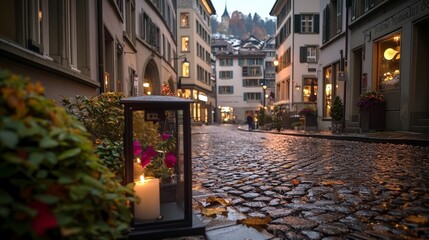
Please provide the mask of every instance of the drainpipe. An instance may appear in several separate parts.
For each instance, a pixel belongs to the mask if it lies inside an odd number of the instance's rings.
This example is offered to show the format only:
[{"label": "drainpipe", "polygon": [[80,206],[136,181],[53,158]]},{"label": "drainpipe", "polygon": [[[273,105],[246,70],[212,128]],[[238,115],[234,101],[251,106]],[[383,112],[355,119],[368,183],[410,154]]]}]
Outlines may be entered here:
[{"label": "drainpipe", "polygon": [[[292,111],[294,100],[294,88],[293,84],[294,80],[294,67],[295,59],[294,59],[293,59],[291,67],[292,67],[291,71],[291,75],[292,77],[289,84],[291,86],[289,86],[291,94],[290,108]],[[296,23],[294,22],[293,26],[292,37],[292,41],[291,56],[293,56],[293,58],[295,58],[294,51],[295,44],[294,40],[295,30],[294,31],[295,25]],[[292,1],[293,6],[292,7],[292,14],[291,18],[295,21],[295,1]]]},{"label": "drainpipe", "polygon": [[345,32],[345,48],[344,67],[344,71],[347,72],[348,75],[347,79],[344,82],[344,89],[343,114],[343,129],[344,129],[346,125],[345,126],[346,120],[345,122],[346,117],[346,113],[347,91],[347,82],[349,77],[350,79],[348,68],[348,36],[349,32],[348,28],[349,14],[349,8],[347,3],[348,1],[345,2],[346,6],[346,13]]},{"label": "drainpipe", "polygon": [[104,86],[105,88],[104,81],[104,34],[103,13],[103,0],[98,0],[97,3],[97,23],[98,51],[98,78],[100,85],[100,90],[99,94],[104,93],[105,91]]}]

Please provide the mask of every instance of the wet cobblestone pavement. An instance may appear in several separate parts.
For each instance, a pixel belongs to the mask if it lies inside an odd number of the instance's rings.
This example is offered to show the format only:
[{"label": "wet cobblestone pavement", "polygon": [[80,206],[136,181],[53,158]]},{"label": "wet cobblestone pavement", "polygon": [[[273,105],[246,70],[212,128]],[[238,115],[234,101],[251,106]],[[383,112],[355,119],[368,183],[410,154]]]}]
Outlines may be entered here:
[{"label": "wet cobblestone pavement", "polygon": [[227,199],[236,215],[245,218],[272,218],[264,229],[279,239],[429,239],[429,147],[345,141],[238,131],[234,125],[194,127],[192,132],[193,182],[194,189],[206,189],[220,197]]}]

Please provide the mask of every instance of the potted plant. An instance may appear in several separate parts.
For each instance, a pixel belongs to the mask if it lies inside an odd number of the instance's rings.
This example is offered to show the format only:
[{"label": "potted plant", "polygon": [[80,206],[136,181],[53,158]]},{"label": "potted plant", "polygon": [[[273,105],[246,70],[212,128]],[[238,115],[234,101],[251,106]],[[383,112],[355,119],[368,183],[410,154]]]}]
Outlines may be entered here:
[{"label": "potted plant", "polygon": [[360,126],[363,131],[376,130],[384,130],[385,126],[385,116],[386,102],[384,96],[378,91],[371,91],[362,93],[356,105],[359,107],[359,118]]},{"label": "potted plant", "polygon": [[299,113],[300,115],[305,117],[305,126],[308,127],[317,126],[317,111],[313,107],[307,106],[306,105]]},{"label": "potted plant", "polygon": [[343,127],[344,109],[344,107],[341,98],[338,96],[337,95],[334,99],[331,110],[332,130],[332,132],[337,132],[342,131]]}]

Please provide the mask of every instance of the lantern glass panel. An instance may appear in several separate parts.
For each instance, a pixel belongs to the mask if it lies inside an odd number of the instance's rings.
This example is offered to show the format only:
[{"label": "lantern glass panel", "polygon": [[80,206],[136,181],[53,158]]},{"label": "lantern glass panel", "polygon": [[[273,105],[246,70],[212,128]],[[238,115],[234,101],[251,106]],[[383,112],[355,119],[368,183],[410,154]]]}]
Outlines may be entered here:
[{"label": "lantern glass panel", "polygon": [[[134,212],[135,224],[141,224],[154,223],[158,224],[167,223],[171,221],[183,220],[185,218],[184,153],[184,129],[183,110],[145,109],[146,110],[132,110],[133,177],[135,184],[135,194],[140,198],[140,202],[134,204]],[[140,178],[144,175],[144,179]]]}]

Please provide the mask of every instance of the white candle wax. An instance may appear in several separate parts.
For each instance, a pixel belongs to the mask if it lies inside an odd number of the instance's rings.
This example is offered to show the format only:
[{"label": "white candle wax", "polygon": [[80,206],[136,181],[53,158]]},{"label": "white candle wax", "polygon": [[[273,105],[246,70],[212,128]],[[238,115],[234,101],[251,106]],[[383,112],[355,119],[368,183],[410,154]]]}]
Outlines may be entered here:
[{"label": "white candle wax", "polygon": [[135,203],[134,208],[134,215],[136,219],[147,220],[158,219],[160,215],[160,196],[159,183],[159,179],[155,178],[148,179],[144,179],[144,181],[135,181],[136,184],[134,188],[136,194],[140,199],[140,203]]}]

